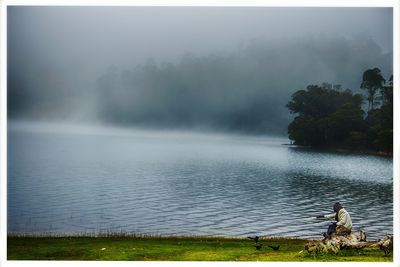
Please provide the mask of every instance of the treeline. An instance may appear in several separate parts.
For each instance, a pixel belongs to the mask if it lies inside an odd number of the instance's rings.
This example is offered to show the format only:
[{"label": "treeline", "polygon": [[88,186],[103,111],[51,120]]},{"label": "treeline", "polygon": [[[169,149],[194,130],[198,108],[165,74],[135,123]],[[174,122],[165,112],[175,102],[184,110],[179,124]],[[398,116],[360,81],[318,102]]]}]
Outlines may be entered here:
[{"label": "treeline", "polygon": [[[177,61],[163,63],[153,60],[131,68],[111,68],[98,79],[94,97],[97,118],[102,122],[113,124],[160,128],[213,130],[251,134],[274,135],[286,134],[291,117],[285,106],[293,92],[292,88],[300,85],[304,86],[317,76],[319,82],[335,77],[351,88],[359,84],[360,65],[380,64],[385,70],[391,67],[391,56],[382,52],[378,45],[370,40],[349,40],[335,37],[323,38],[293,38],[286,40],[256,40],[230,52],[218,52],[208,55],[195,55],[187,54]],[[343,67],[342,58],[346,58],[346,67]],[[360,48],[360,42],[366,45]]]},{"label": "treeline", "polygon": [[[392,75],[387,82],[382,75],[380,69],[376,68],[366,70],[363,74],[360,88],[364,90],[364,94],[355,94],[349,89],[343,90],[340,85],[333,85],[325,83],[321,85],[311,85],[307,86],[306,90],[300,90],[294,93],[291,100],[287,105],[291,113],[297,114],[293,121],[289,124],[288,129],[289,138],[297,145],[327,148],[340,148],[365,151],[369,150],[383,152],[391,154],[393,145],[393,80]],[[368,103],[368,108],[364,111],[363,104],[366,99]]]}]

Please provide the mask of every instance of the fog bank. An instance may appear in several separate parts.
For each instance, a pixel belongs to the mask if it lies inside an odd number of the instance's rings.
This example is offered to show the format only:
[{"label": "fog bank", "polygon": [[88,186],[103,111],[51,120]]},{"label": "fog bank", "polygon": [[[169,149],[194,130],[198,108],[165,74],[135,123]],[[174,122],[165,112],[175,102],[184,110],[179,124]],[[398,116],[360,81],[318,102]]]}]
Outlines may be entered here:
[{"label": "fog bank", "polygon": [[290,99],[291,94],[309,84],[330,83],[339,84],[358,93],[363,71],[378,66],[387,79],[392,72],[392,14],[390,8],[258,8],[98,7],[8,7],[8,114],[10,119],[57,121],[75,121],[158,128],[201,129],[236,132],[285,134],[290,115],[285,105]]}]

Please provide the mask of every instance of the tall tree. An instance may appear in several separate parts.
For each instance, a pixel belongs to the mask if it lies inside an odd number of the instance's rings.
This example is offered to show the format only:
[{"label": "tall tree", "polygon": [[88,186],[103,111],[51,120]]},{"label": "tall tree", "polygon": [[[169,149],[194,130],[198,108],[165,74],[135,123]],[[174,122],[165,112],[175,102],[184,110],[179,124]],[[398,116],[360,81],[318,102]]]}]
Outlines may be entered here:
[{"label": "tall tree", "polygon": [[[329,84],[325,83],[320,86],[316,85],[309,85],[306,89],[295,92],[287,105],[291,113],[297,115],[294,119],[288,126],[289,139],[294,141],[295,145],[318,147],[340,148],[353,149],[363,151],[375,151],[389,155],[393,152],[393,76],[390,77],[387,84],[381,74],[379,69],[375,68],[364,72],[361,88],[366,89],[368,94],[369,110],[366,117],[362,106],[364,97],[360,94],[354,94],[348,89],[342,90],[339,85],[333,86]],[[374,109],[375,102],[378,98],[382,103]],[[378,94],[379,89],[379,98],[374,94]]]},{"label": "tall tree", "polygon": [[362,82],[360,86],[361,89],[365,89],[367,91],[368,109],[368,110],[372,110],[374,107],[376,96],[377,91],[382,88],[385,82],[385,80],[381,74],[381,70],[378,68],[372,68],[374,69],[369,69],[364,72],[363,74],[363,78]]},{"label": "tall tree", "polygon": [[340,86],[334,86],[338,89],[332,89],[332,85],[324,84],[322,86],[314,85],[309,85],[306,90],[299,90],[292,95],[292,99],[287,105],[292,114],[298,114],[288,127],[289,138],[297,145],[322,146],[345,146],[351,134],[357,133],[363,130],[364,123],[363,120],[364,113],[361,108],[363,100],[361,94],[354,94],[349,90],[339,91]]}]

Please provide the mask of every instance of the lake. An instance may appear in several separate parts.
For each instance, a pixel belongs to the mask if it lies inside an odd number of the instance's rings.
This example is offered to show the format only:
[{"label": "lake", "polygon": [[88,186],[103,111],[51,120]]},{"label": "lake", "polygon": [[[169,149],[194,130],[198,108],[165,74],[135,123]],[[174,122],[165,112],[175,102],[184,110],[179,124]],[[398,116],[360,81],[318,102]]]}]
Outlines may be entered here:
[{"label": "lake", "polygon": [[333,203],[339,200],[351,215],[355,229],[364,228],[369,239],[377,239],[393,231],[392,159],[368,155],[345,154],[322,152],[285,145],[289,142],[286,138],[197,133],[173,131],[151,131],[55,124],[9,123],[8,128],[8,233],[53,234],[87,234],[112,232],[163,235],[215,235],[232,236],[265,235],[274,236],[321,237],[329,222],[315,220],[311,217],[321,213],[331,213]]}]

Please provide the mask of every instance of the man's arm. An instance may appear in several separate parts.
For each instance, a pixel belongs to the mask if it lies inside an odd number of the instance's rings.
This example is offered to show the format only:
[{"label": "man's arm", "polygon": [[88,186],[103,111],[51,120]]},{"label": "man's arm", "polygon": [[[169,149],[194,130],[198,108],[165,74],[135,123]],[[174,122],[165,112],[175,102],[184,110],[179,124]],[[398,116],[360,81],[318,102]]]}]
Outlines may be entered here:
[{"label": "man's arm", "polygon": [[331,219],[335,218],[336,214],[334,212],[333,214],[321,215],[316,216],[316,218],[321,219]]},{"label": "man's arm", "polygon": [[324,218],[330,219],[334,219],[336,217],[336,213],[332,213],[332,214],[323,215],[326,217]]}]

